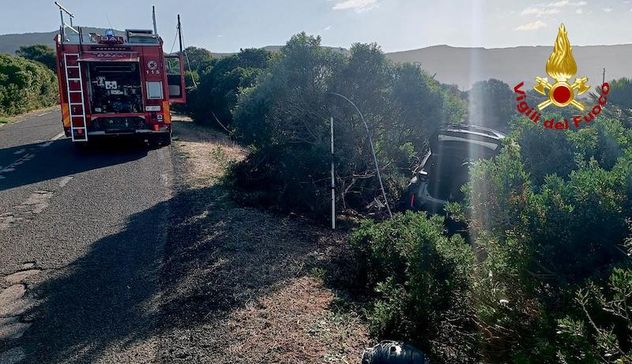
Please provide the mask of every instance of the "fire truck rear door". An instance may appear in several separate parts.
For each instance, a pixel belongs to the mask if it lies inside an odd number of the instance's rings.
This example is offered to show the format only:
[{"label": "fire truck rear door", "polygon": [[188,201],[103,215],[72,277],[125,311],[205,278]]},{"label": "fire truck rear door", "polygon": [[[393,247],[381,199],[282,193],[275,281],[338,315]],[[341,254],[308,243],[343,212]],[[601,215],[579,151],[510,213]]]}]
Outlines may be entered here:
[{"label": "fire truck rear door", "polygon": [[175,103],[186,103],[185,75],[182,55],[170,55],[165,57],[165,62],[167,66],[167,75],[169,98],[170,102]]}]

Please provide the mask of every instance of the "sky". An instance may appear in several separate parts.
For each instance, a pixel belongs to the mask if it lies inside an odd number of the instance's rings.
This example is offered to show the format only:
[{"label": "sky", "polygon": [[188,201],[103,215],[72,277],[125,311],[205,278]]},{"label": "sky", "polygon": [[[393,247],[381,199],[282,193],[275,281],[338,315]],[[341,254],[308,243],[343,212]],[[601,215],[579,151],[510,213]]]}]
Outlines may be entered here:
[{"label": "sky", "polygon": [[[302,31],[321,36],[323,45],[349,48],[354,42],[376,42],[387,52],[414,49],[443,44],[461,47],[480,47],[493,48],[529,45],[552,45],[560,23],[565,23],[572,45],[595,45],[632,43],[632,0],[553,0],[535,1],[517,0],[330,0],[152,0],[59,0],[64,5],[75,14],[75,24],[121,29],[130,28],[151,28],[151,6],[156,5],[159,31],[168,49],[173,44],[177,12],[182,16],[185,45],[203,47],[215,52],[232,52],[244,48],[284,44],[292,35]],[[52,0],[11,1],[11,6],[2,8],[0,18],[0,34],[51,31],[59,27],[59,14]]]}]

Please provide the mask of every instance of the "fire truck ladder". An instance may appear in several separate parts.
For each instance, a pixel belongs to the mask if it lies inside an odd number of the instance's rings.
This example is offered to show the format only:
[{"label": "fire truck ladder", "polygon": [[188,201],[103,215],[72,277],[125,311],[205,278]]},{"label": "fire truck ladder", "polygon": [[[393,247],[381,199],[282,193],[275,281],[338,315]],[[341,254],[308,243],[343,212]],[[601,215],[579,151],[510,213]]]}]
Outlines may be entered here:
[{"label": "fire truck ladder", "polygon": [[87,142],[88,140],[86,121],[85,103],[83,85],[81,64],[79,61],[79,54],[65,54],[65,65],[66,87],[68,96],[69,108],[69,113],[71,129],[72,142]]}]

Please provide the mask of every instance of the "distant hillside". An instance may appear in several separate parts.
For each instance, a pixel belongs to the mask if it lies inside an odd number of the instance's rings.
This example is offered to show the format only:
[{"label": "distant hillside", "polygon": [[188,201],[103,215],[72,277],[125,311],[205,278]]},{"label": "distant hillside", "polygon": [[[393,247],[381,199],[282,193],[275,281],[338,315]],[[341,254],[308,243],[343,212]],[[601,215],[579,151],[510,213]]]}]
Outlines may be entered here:
[{"label": "distant hillside", "polygon": [[[499,79],[507,83],[512,87],[520,81],[524,81],[528,84],[532,84],[536,76],[546,77],[545,66],[547,59],[552,51],[552,47],[540,46],[490,49],[480,48],[460,48],[441,45],[415,50],[391,53],[387,56],[395,62],[416,62],[431,75],[436,74],[436,79],[444,83],[455,84],[464,90],[469,89],[474,82],[491,78]],[[602,82],[602,70],[606,67],[606,80],[632,76],[632,44],[624,45],[592,46],[574,46],[573,51],[578,67],[578,76],[587,76],[592,87]]]},{"label": "distant hillside", "polygon": [[[456,85],[463,90],[469,89],[474,82],[491,78],[499,79],[512,86],[521,81],[531,84],[536,76],[546,77],[545,64],[553,47],[538,46],[534,47],[525,46],[510,48],[487,49],[483,48],[461,48],[442,45],[401,52],[388,53],[387,56],[395,62],[410,62],[419,63],[422,68],[441,82]],[[578,66],[578,76],[588,76],[593,87],[602,81],[602,70],[605,66],[607,71],[606,76],[607,80],[625,77],[632,77],[632,44],[624,45],[590,46],[574,46],[574,53]],[[53,39],[56,32],[0,35],[0,53],[13,53],[21,46],[40,44],[54,45]],[[263,47],[270,51],[278,51],[280,46]],[[98,31],[102,33],[104,29],[86,28],[86,32]],[[223,57],[233,53],[213,53],[214,56]],[[348,53],[345,48],[331,48],[337,51]]]},{"label": "distant hillside", "polygon": [[54,45],[54,37],[58,32],[42,32],[40,33],[12,34],[0,35],[0,53],[6,53],[13,54],[22,46],[29,46],[39,44],[44,44],[53,47]]},{"label": "distant hillside", "polygon": [[[22,34],[12,34],[0,35],[0,53],[6,53],[13,54],[22,46],[29,46],[39,44],[47,45],[54,48],[55,44],[54,39],[58,32],[59,31],[53,31],[51,32],[28,33]],[[90,27],[83,27],[82,30],[84,34],[88,34],[92,32],[104,33],[106,29]],[[124,32],[115,29],[115,33],[123,36]]]},{"label": "distant hillside", "polygon": [[[283,46],[277,45],[273,45],[271,46],[267,46],[260,48],[272,53],[280,52],[280,51]],[[323,46],[325,48],[330,49],[335,52],[338,52],[344,54],[349,54],[349,50],[341,47],[337,47]],[[236,54],[236,52],[226,53],[217,53],[211,52],[212,55],[219,58],[224,57],[230,56]]]},{"label": "distant hillside", "polygon": [[[14,54],[20,47],[41,44],[47,45],[54,48],[55,43],[53,38],[57,35],[58,31],[53,31],[51,32],[25,33],[23,34],[10,34],[0,35],[0,53]],[[85,33],[95,32],[103,34],[106,29],[89,27],[82,28]],[[277,52],[282,46],[269,46],[263,48],[271,52]],[[236,53],[211,53],[216,57],[225,57]],[[115,30],[116,33],[123,35],[124,31]]]}]

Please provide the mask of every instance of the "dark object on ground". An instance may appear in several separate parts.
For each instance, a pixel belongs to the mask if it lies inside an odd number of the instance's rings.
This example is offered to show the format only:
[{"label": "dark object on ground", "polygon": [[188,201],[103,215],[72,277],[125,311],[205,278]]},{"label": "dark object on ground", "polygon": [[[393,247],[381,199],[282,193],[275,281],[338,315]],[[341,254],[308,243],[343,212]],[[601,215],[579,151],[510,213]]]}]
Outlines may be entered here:
[{"label": "dark object on ground", "polygon": [[449,202],[458,202],[463,200],[463,194],[460,189],[469,179],[469,165],[480,159],[488,159],[497,155],[500,151],[504,134],[492,129],[475,126],[445,127],[432,137],[430,143],[430,151],[426,156],[419,172],[415,173],[404,196],[405,200],[403,202],[406,209],[427,211],[431,213],[441,213],[445,205]]},{"label": "dark object on ground", "polygon": [[362,360],[362,364],[428,364],[430,363],[422,352],[411,345],[406,344],[402,342],[390,341],[383,341],[372,348],[365,350]]}]

